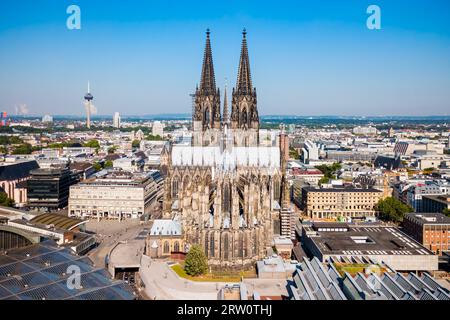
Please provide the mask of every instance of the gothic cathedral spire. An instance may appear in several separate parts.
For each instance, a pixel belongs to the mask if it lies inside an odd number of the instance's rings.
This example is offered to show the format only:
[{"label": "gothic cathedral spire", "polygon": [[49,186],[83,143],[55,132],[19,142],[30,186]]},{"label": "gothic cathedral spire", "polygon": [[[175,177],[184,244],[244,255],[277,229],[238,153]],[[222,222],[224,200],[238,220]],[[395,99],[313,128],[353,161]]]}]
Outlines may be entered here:
[{"label": "gothic cathedral spire", "polygon": [[246,35],[247,33],[245,28],[242,33],[243,35],[241,50],[241,53],[239,66],[238,73],[236,88],[236,94],[251,95],[253,91],[251,78],[250,65],[247,44]]},{"label": "gothic cathedral spire", "polygon": [[203,63],[201,76],[200,89],[201,93],[205,95],[214,95],[216,90],[215,76],[213,62],[211,45],[210,40],[210,31],[211,30],[207,29],[206,34],[207,35],[205,48],[204,53]]},{"label": "gothic cathedral spire", "polygon": [[193,116],[193,121],[194,131],[198,133],[194,139],[194,144],[202,144],[209,143],[211,139],[203,139],[204,135],[203,133],[211,129],[220,129],[221,124],[220,93],[216,86],[210,37],[210,30],[207,28],[206,35],[206,43],[204,53],[201,76],[200,87],[196,89],[195,96],[195,108]]},{"label": "gothic cathedral spire", "polygon": [[259,144],[259,118],[257,106],[257,101],[256,90],[252,85],[249,57],[247,43],[247,33],[245,28],[242,34],[243,34],[240,59],[236,86],[233,90],[232,97],[231,129],[242,129],[245,134],[239,136],[244,140],[239,142],[239,144],[250,145]]},{"label": "gothic cathedral spire", "polygon": [[229,125],[229,113],[228,106],[227,89],[227,84],[225,84],[224,97],[223,114],[222,118],[223,126],[228,125]]}]

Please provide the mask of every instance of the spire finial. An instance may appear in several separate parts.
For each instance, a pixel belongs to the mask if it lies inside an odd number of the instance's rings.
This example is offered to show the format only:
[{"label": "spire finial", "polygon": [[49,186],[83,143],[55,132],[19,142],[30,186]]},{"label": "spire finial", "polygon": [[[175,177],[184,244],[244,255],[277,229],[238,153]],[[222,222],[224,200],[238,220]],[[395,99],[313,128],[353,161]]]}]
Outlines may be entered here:
[{"label": "spire finial", "polygon": [[213,62],[211,45],[210,38],[210,29],[208,28],[206,32],[207,38],[206,36],[206,41],[204,55],[202,70],[200,86],[200,90],[205,93],[214,94],[216,90]]},{"label": "spire finial", "polygon": [[244,28],[242,33],[243,35],[240,60],[239,66],[237,82],[236,89],[240,94],[253,94],[252,82],[251,84],[250,64],[248,54],[247,42],[246,37],[247,32],[245,28]]},{"label": "spire finial", "polygon": [[87,92],[90,93],[90,82],[88,79],[88,87]]},{"label": "spire finial", "polygon": [[223,124],[228,125],[229,121],[228,105],[227,90],[228,83],[226,76],[225,78],[225,83],[224,100],[223,116],[222,118]]}]

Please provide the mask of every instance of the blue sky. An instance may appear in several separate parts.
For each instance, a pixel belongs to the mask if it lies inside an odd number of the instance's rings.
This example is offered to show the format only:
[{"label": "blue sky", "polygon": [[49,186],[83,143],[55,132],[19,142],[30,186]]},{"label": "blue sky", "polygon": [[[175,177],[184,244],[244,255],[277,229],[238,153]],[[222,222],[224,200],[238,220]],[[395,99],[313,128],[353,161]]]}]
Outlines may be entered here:
[{"label": "blue sky", "polygon": [[[254,1],[246,0],[234,1],[76,0],[0,1],[0,109],[13,113],[17,105],[25,104],[31,114],[83,114],[82,99],[89,79],[99,114],[111,114],[115,111],[130,115],[191,112],[190,94],[199,83],[206,28],[210,27],[217,83],[223,88],[226,77],[230,87],[235,85],[243,27],[247,28],[253,80],[258,92],[258,105],[261,114],[324,115],[448,115],[450,108],[450,2],[446,0],[404,0]],[[366,9],[371,3],[381,7],[382,30],[369,30],[366,26]],[[81,30],[67,30],[66,25],[66,8],[74,3],[81,8]]]}]

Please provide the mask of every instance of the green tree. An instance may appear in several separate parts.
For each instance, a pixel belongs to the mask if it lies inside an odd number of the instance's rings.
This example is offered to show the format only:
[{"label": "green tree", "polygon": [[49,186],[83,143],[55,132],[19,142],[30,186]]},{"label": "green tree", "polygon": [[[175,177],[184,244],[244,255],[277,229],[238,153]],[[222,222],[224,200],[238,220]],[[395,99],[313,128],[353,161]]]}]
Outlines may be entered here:
[{"label": "green tree", "polygon": [[289,150],[289,157],[293,159],[298,160],[300,159],[300,156],[297,150],[292,147],[290,147]]},{"label": "green tree", "polygon": [[424,174],[430,174],[434,172],[435,168],[431,167],[429,168],[425,168],[423,171]]},{"label": "green tree", "polygon": [[335,178],[335,176],[337,173],[342,167],[343,166],[339,163],[335,163],[329,166],[327,165],[323,165],[317,166],[315,168],[319,170],[324,174],[324,178],[321,179],[322,183],[326,183],[330,181],[328,180]]},{"label": "green tree", "polygon": [[380,200],[376,206],[376,210],[379,212],[380,218],[397,223],[402,222],[405,214],[414,211],[413,208],[392,197],[388,197],[388,198]]},{"label": "green tree", "polygon": [[116,146],[113,146],[108,149],[108,154],[114,154],[116,152],[117,148]]},{"label": "green tree", "polygon": [[153,141],[161,141],[164,139],[160,136],[158,135],[154,135],[150,134],[146,137],[146,140]]},{"label": "green tree", "polygon": [[450,210],[447,208],[445,208],[442,213],[448,217],[450,217]]},{"label": "green tree", "polygon": [[208,269],[207,259],[202,249],[199,245],[193,245],[190,249],[186,257],[184,269],[187,274],[193,276],[198,276],[206,273]]},{"label": "green tree", "polygon": [[61,149],[65,147],[73,147],[71,146],[75,143],[67,142],[63,142],[59,143],[51,143],[46,147],[53,149]]},{"label": "green tree", "polygon": [[0,144],[3,145],[20,144],[24,143],[23,142],[23,140],[15,136],[0,136]]},{"label": "green tree", "polygon": [[85,147],[89,147],[97,149],[100,148],[100,143],[98,142],[99,141],[94,139],[89,141],[84,144]]},{"label": "green tree", "polygon": [[98,140],[92,139],[94,140],[91,140],[84,144],[84,147],[88,147],[96,149],[95,150],[95,152],[97,155],[100,148],[100,142],[99,144]]},{"label": "green tree", "polygon": [[32,146],[30,144],[26,143],[23,144],[17,147],[13,150],[12,154],[16,155],[25,154],[31,154],[32,150]]},{"label": "green tree", "polygon": [[113,167],[113,162],[111,160],[107,160],[106,162],[105,160],[104,167],[105,168],[109,168]]},{"label": "green tree", "polygon": [[102,170],[102,167],[100,163],[97,162],[93,164],[93,167],[97,172]]},{"label": "green tree", "polygon": [[0,205],[3,206],[9,207],[13,207],[14,203],[14,200],[13,200],[7,196],[8,195],[4,192],[0,192]]},{"label": "green tree", "polygon": [[330,179],[331,178],[325,177],[324,177],[320,179],[319,182],[320,185],[329,183]]},{"label": "green tree", "polygon": [[140,146],[140,141],[138,140],[133,140],[132,144],[132,148],[139,148]]}]

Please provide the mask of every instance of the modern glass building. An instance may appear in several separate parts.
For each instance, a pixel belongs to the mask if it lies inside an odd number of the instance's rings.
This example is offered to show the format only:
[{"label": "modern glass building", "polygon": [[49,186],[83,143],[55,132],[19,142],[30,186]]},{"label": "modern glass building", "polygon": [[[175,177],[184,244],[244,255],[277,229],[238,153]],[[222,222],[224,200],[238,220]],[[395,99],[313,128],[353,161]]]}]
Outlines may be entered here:
[{"label": "modern glass building", "polygon": [[31,171],[31,177],[27,182],[28,203],[28,207],[41,210],[48,211],[65,207],[68,205],[69,191],[70,186],[78,181],[78,177],[67,168],[41,168]]}]

